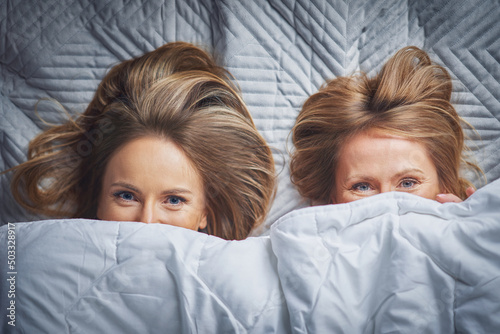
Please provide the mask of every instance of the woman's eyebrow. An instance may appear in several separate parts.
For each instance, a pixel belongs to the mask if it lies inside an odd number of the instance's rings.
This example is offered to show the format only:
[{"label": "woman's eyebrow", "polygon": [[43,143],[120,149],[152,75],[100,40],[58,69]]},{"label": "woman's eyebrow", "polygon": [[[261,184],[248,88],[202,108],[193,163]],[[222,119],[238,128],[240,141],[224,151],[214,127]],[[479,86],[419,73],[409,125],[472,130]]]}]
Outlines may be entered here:
[{"label": "woman's eyebrow", "polygon": [[397,173],[396,173],[394,177],[397,178],[401,177],[406,174],[412,174],[416,173],[421,175],[425,175],[425,174],[421,169],[417,168],[409,168]]},{"label": "woman's eyebrow", "polygon": [[168,195],[175,194],[173,195],[184,194],[193,194],[192,191],[189,190],[184,188],[173,188],[175,189],[170,189],[162,191],[162,195]]},{"label": "woman's eyebrow", "polygon": [[362,174],[358,174],[360,173],[356,174],[349,175],[345,178],[345,182],[348,182],[354,180],[362,181],[366,181],[371,182],[376,180],[376,178]]},{"label": "woman's eyebrow", "polygon": [[113,187],[117,186],[119,187],[123,187],[138,193],[141,193],[141,191],[137,188],[131,184],[130,183],[122,182],[115,182],[110,185]]}]

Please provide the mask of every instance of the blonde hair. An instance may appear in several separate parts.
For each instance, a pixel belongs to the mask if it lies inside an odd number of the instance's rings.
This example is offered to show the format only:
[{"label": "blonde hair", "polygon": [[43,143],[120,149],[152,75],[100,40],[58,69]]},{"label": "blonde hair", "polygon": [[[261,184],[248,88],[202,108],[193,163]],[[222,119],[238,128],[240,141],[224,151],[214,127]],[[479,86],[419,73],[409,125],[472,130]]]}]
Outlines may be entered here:
[{"label": "blonde hair", "polygon": [[450,101],[452,90],[451,79],[446,69],[431,62],[427,53],[416,47],[405,47],[396,53],[383,67],[379,74],[372,78],[363,73],[346,77],[341,77],[328,81],[314,94],[308,98],[297,118],[292,131],[292,137],[295,148],[291,161],[291,177],[302,196],[318,203],[331,203],[331,193],[335,186],[335,174],[341,148],[355,135],[370,129],[378,129],[422,143],[426,148],[438,172],[440,191],[454,194],[463,199],[467,198],[466,189],[472,183],[459,176],[461,166],[468,167],[481,172],[479,167],[465,159],[464,153],[467,149],[464,143],[463,123]]},{"label": "blonde hair", "polygon": [[274,163],[270,149],[255,127],[250,115],[227,71],[216,65],[213,59],[204,51],[188,43],[177,42],[167,44],[140,57],[120,63],[111,69],[100,84],[93,99],[84,113],[77,118],[43,132],[30,142],[27,161],[15,167],[11,187],[15,199],[30,211],[48,216],[61,217],[95,218],[104,170],[112,153],[127,142],[140,137],[152,135],[171,140],[181,148],[197,169],[204,183],[207,215],[207,233],[227,239],[244,239],[252,228],[263,221],[267,213],[275,192]]}]

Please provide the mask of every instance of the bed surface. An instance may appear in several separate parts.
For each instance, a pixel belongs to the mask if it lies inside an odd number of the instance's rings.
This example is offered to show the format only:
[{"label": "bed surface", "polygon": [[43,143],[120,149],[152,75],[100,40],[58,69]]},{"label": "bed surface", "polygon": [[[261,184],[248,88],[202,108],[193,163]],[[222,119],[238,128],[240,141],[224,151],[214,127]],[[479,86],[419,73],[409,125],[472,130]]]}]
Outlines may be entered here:
[{"label": "bed surface", "polygon": [[[471,145],[476,159],[490,182],[500,177],[500,23],[500,6],[496,0],[382,1],[271,0],[239,1],[210,0],[164,1],[155,0],[55,1],[13,0],[0,2],[0,169],[4,170],[24,161],[29,140],[45,126],[38,115],[47,122],[57,122],[66,117],[57,103],[63,104],[72,115],[83,111],[102,77],[113,64],[154,49],[167,42],[179,40],[191,42],[212,50],[237,79],[258,129],[273,148],[279,177],[279,187],[275,202],[265,225],[254,234],[264,233],[273,221],[296,208],[306,206],[290,183],[288,166],[289,132],[304,100],[318,89],[325,79],[361,70],[374,74],[395,51],[406,45],[416,45],[428,51],[434,60],[447,67],[454,78],[454,98],[458,112],[476,129],[480,139],[469,131]],[[0,224],[37,219],[25,212],[13,201],[9,189],[9,175],[1,175],[0,180]],[[481,184],[471,175],[477,185]]]},{"label": "bed surface", "polygon": [[[28,142],[49,123],[57,123],[66,117],[60,104],[72,115],[84,111],[103,75],[112,65],[174,41],[189,41],[212,51],[236,78],[259,131],[273,148],[280,183],[276,198],[265,224],[253,233],[260,236],[240,241],[228,241],[172,226],[126,222],[99,222],[88,220],[43,220],[24,212],[13,200],[9,188],[9,175],[0,175],[0,260],[9,257],[7,243],[14,229],[16,244],[16,328],[9,326],[5,311],[0,311],[0,331],[10,333],[172,332],[299,333],[331,331],[353,333],[406,332],[410,333],[493,332],[500,327],[500,228],[500,8],[498,0],[375,0],[371,1],[279,0],[234,1],[230,0],[77,0],[0,0],[0,171],[25,161]],[[290,183],[288,165],[289,133],[303,102],[327,79],[361,70],[374,75],[392,54],[406,45],[420,46],[451,73],[454,84],[453,98],[458,111],[478,132],[467,131],[474,156],[489,182],[463,203],[443,205],[407,194],[390,193],[338,206],[308,207]],[[8,309],[11,270],[4,261],[0,262],[0,309]],[[469,175],[476,185],[482,185],[476,176]]]}]

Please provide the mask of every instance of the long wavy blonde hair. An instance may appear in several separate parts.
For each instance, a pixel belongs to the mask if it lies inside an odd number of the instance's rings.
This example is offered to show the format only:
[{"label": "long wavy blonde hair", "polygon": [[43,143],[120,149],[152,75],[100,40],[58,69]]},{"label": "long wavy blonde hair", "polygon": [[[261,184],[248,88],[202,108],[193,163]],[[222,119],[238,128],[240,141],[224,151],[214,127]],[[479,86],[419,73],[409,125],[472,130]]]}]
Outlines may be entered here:
[{"label": "long wavy blonde hair", "polygon": [[51,128],[40,134],[30,142],[27,161],[15,167],[11,187],[15,199],[29,211],[52,217],[95,218],[104,170],[114,150],[134,139],[152,135],[171,140],[181,148],[196,167],[203,180],[208,214],[207,233],[227,239],[244,239],[252,228],[263,221],[271,204],[275,191],[274,163],[270,149],[255,127],[250,115],[229,73],[221,67],[204,51],[188,43],[177,42],[167,44],[140,57],[120,63],[112,68],[99,85],[94,97],[84,113],[75,119]]},{"label": "long wavy blonde hair", "polygon": [[440,191],[452,193],[463,199],[467,197],[465,189],[473,184],[459,175],[461,167],[470,168],[482,174],[480,168],[466,159],[464,155],[467,149],[464,143],[464,133],[461,126],[466,124],[459,116],[450,101],[452,92],[452,84],[450,76],[446,69],[432,62],[426,52],[416,47],[405,47],[396,53],[383,67],[379,74],[370,79],[364,72],[346,77],[338,77],[325,83],[318,92],[309,97],[302,107],[292,131],[292,137],[295,148],[291,161],[291,179],[303,197],[310,199],[316,203],[331,203],[331,195],[335,185],[335,174],[341,149],[353,136],[370,129],[380,129],[391,134],[407,138],[423,144],[426,148],[438,172]]}]

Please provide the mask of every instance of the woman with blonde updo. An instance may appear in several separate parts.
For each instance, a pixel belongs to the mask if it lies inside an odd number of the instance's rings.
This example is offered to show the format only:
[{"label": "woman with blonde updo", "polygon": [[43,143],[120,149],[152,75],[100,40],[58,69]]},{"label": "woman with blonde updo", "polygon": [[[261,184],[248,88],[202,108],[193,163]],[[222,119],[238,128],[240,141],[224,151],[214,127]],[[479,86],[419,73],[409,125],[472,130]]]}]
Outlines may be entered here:
[{"label": "woman with blonde updo", "polygon": [[461,167],[470,168],[481,173],[480,168],[464,158],[465,148],[462,121],[450,101],[452,90],[451,79],[446,69],[431,62],[427,53],[416,47],[406,47],[397,52],[383,67],[379,74],[372,78],[363,73],[346,77],[339,77],[329,81],[305,102],[293,129],[293,142],[295,146],[291,162],[291,177],[302,196],[317,204],[343,203],[390,191],[403,191],[441,202],[457,202],[465,199],[475,191],[471,183],[460,176]]},{"label": "woman with blonde updo", "polygon": [[227,71],[217,65],[206,52],[188,43],[178,42],[167,44],[140,57],[120,63],[111,69],[100,84],[91,103],[82,115],[61,125],[48,129],[30,142],[27,161],[13,168],[12,192],[16,200],[29,210],[50,217],[68,217],[170,224],[202,231],[226,239],[244,239],[253,228],[264,220],[275,192],[274,163],[270,149],[256,129],[249,113]]}]

